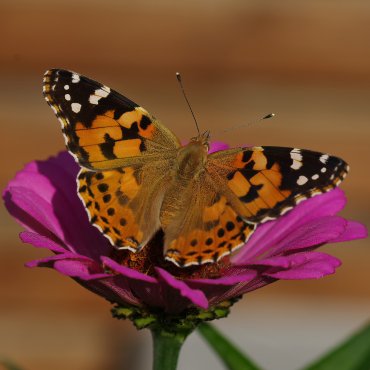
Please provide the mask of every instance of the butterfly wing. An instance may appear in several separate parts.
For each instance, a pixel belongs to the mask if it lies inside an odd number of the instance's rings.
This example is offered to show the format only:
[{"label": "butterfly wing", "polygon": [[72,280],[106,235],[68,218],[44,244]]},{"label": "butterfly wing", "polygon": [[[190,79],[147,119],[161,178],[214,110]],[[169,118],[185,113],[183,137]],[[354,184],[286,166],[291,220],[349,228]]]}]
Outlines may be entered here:
[{"label": "butterfly wing", "polygon": [[186,187],[182,188],[180,182],[168,190],[162,209],[172,209],[171,216],[162,213],[162,223],[165,233],[165,258],[182,267],[203,264],[209,262],[215,262],[243,245],[255,229],[255,225],[243,221],[208,173],[204,173],[189,183]]},{"label": "butterfly wing", "polygon": [[303,200],[330,190],[339,184],[345,177],[349,168],[347,164],[339,158],[322,153],[294,148],[272,147],[262,147],[240,148],[217,152],[210,155],[208,161],[208,171],[223,190],[226,197],[242,218],[248,222],[259,223],[276,218],[293,208],[296,204]]},{"label": "butterfly wing", "polygon": [[159,218],[160,200],[163,196],[165,189],[162,182],[173,164],[180,142],[174,134],[162,125],[144,109],[110,88],[76,73],[64,70],[52,69],[45,73],[43,90],[45,98],[60,120],[67,147],[82,167],[78,177],[78,193],[85,206],[91,222],[117,247],[135,250],[140,249],[150,238],[159,227]]},{"label": "butterfly wing", "polygon": [[46,72],[44,79],[43,92],[46,100],[60,121],[68,150],[75,156],[81,166],[94,170],[103,170],[117,168],[133,163],[132,158],[143,160],[143,156],[153,157],[157,158],[162,155],[164,151],[169,152],[174,151],[181,145],[177,137],[144,109],[112,89],[88,78],[73,72],[59,69],[53,69]]},{"label": "butterfly wing", "polygon": [[214,153],[209,155],[205,172],[198,180],[194,180],[186,191],[182,192],[183,197],[180,201],[175,195],[171,201],[178,210],[166,229],[165,250],[167,259],[181,266],[215,262],[244,244],[253,233],[258,223],[277,218],[305,199],[327,191],[338,185],[348,173],[348,165],[339,158],[316,152],[291,148],[269,147],[253,147],[251,148],[238,148]]},{"label": "butterfly wing", "polygon": [[134,252],[146,245],[154,234],[160,227],[159,217],[160,207],[165,191],[166,177],[168,173],[167,166],[159,161],[154,163],[134,165],[108,171],[95,172],[82,169],[78,176],[78,193],[85,206],[91,223],[95,225],[111,242],[117,249],[129,249]]}]

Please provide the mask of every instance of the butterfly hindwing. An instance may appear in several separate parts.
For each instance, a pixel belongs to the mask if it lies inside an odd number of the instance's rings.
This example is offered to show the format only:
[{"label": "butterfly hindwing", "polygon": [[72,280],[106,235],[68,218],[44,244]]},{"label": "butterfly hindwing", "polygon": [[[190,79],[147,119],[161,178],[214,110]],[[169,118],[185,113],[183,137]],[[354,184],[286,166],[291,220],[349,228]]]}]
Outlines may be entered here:
[{"label": "butterfly hindwing", "polygon": [[46,72],[44,79],[43,93],[46,100],[60,120],[68,149],[83,167],[95,170],[103,170],[121,167],[129,162],[130,158],[142,156],[157,156],[165,151],[169,153],[177,149],[180,145],[179,141],[173,133],[160,123],[144,109],[122,95],[106,86],[74,72],[57,69],[53,69]]},{"label": "butterfly hindwing", "polygon": [[161,202],[166,188],[164,184],[168,171],[166,163],[157,162],[150,165],[146,164],[127,166],[122,168],[98,172],[90,171],[82,168],[78,176],[78,193],[86,208],[91,222],[100,229],[117,249],[129,249],[134,252],[141,249],[151,238],[160,227],[159,216]]},{"label": "butterfly hindwing", "polygon": [[345,177],[349,169],[347,164],[339,158],[313,151],[294,148],[272,147],[265,147],[239,148],[214,153],[209,156],[208,168],[220,185],[224,187],[230,202],[234,202],[236,207],[241,209],[240,214],[246,221],[258,223],[277,218],[292,208],[300,201],[325,192],[337,186]]},{"label": "butterfly hindwing", "polygon": [[173,262],[180,267],[203,264],[209,262],[216,262],[245,244],[255,228],[255,224],[245,223],[223,194],[217,188],[208,174],[204,172],[200,177],[188,184],[185,189],[181,187],[181,182],[173,184],[167,193],[162,209],[168,209],[169,203],[175,211],[170,216],[170,223],[162,218],[165,234],[165,258]]}]

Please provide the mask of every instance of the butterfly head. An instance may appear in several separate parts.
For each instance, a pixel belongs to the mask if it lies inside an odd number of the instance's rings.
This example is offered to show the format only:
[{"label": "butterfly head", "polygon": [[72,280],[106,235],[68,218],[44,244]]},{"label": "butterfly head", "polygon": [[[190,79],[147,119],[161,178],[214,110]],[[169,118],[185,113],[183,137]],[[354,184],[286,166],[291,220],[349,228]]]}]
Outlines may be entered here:
[{"label": "butterfly head", "polygon": [[182,178],[192,178],[196,177],[199,173],[203,171],[207,158],[209,147],[209,138],[210,136],[209,131],[207,131],[191,139],[189,143],[181,148],[178,152],[177,158],[178,168],[179,173]]},{"label": "butterfly head", "polygon": [[196,137],[191,138],[191,143],[196,143],[200,144],[205,147],[208,153],[209,148],[210,132],[209,130],[208,130],[200,134]]}]

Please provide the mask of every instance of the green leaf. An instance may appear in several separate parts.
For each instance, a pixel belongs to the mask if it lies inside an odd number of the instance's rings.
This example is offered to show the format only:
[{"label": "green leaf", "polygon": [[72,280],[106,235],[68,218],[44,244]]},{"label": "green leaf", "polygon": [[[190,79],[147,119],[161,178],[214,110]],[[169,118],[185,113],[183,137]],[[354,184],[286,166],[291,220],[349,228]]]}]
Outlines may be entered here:
[{"label": "green leaf", "polygon": [[318,360],[304,368],[304,370],[370,370],[370,323],[366,327],[356,333],[347,340],[326,354]]},{"label": "green leaf", "polygon": [[8,360],[2,359],[0,359],[0,365],[2,365],[5,370],[21,370],[21,368],[20,368],[13,363]]},{"label": "green leaf", "polygon": [[208,343],[219,356],[229,370],[260,370],[261,368],[256,365],[241,352],[241,351],[210,324],[206,323],[201,323],[198,328],[199,332]]}]

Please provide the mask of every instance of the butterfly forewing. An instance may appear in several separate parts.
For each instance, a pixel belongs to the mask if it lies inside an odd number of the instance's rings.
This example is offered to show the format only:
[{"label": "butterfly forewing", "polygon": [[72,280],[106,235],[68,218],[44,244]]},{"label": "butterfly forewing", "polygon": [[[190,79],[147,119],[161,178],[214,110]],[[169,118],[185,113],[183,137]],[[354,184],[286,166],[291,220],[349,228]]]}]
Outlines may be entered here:
[{"label": "butterfly forewing", "polygon": [[160,157],[164,151],[173,152],[181,145],[173,133],[162,125],[144,109],[122,95],[106,86],[73,72],[59,69],[52,69],[45,73],[43,90],[45,98],[57,116],[61,123],[68,150],[76,157],[81,166],[91,169],[98,170],[117,168],[132,162],[131,158],[147,156]]},{"label": "butterfly forewing", "polygon": [[302,150],[295,148],[271,147],[254,147],[248,148],[233,149],[219,152],[209,155],[208,167],[210,172],[218,183],[223,186],[230,201],[235,203],[235,207],[241,208],[240,214],[246,221],[258,223],[277,218],[289,210],[302,200],[327,191],[338,185],[345,177],[349,169],[347,164],[339,158],[308,150]]}]

